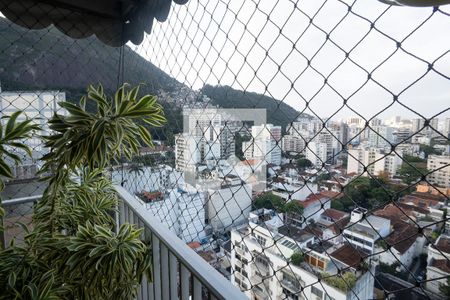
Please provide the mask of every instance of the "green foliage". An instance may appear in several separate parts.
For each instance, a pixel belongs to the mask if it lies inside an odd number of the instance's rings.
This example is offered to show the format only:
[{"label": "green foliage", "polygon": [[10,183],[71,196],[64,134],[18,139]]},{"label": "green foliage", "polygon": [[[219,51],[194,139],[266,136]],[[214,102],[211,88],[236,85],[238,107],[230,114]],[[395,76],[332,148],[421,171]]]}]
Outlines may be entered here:
[{"label": "green foliage", "polygon": [[267,122],[276,125],[280,125],[284,131],[291,121],[294,120],[300,116],[308,116],[305,114],[301,114],[293,108],[285,103],[276,99],[260,94],[245,91],[239,91],[227,86],[217,86],[205,85],[201,91],[211,99],[211,104],[218,105],[223,108],[266,108],[268,118]]},{"label": "green foliage", "polygon": [[439,289],[439,291],[443,294],[441,295],[448,297],[446,298],[450,298],[450,278],[447,278],[447,283],[445,284],[440,284]]},{"label": "green foliage", "polygon": [[410,163],[425,163],[428,161],[425,159],[423,159],[419,157],[409,155],[405,155],[402,157],[404,162],[405,161],[406,161]]},{"label": "green foliage", "polygon": [[337,200],[331,200],[331,208],[334,209],[338,210],[343,211],[345,210],[345,206],[344,205],[341,201]]},{"label": "green foliage", "polygon": [[290,262],[297,266],[301,266],[300,265],[304,260],[304,255],[300,252],[297,251],[292,254],[290,258]]},{"label": "green foliage", "polygon": [[292,215],[300,216],[303,214],[304,208],[299,202],[295,200],[291,200],[283,205],[281,212],[283,212]]},{"label": "green foliage", "polygon": [[340,275],[331,275],[325,272],[321,274],[322,279],[328,284],[341,290],[347,292],[351,290],[355,285],[357,281],[357,279],[356,275],[352,272],[345,272],[344,274]]},{"label": "green foliage", "polygon": [[285,203],[283,199],[281,197],[277,196],[272,193],[268,192],[270,193],[265,193],[258,196],[254,199],[253,204],[254,208],[257,209],[265,208],[268,209],[274,209],[278,211],[282,210]]},{"label": "green foliage", "polygon": [[8,178],[12,178],[11,170],[5,160],[7,156],[16,163],[20,163],[20,157],[16,153],[12,153],[10,149],[22,150],[31,156],[31,150],[23,142],[23,140],[30,137],[33,130],[39,129],[37,125],[32,122],[34,121],[28,118],[20,123],[17,119],[23,111],[18,111],[9,116],[3,118],[8,120],[4,126],[0,125],[0,175]]},{"label": "green foliage", "polygon": [[[31,151],[27,145],[23,143],[23,140],[30,137],[33,130],[39,129],[38,126],[33,123],[33,120],[26,118],[23,122],[17,121],[17,119],[23,111],[18,111],[9,116],[2,117],[8,121],[4,126],[0,122],[0,193],[4,188],[3,177],[9,178],[13,177],[11,169],[6,161],[7,157],[15,163],[19,163],[21,160],[20,156],[16,153],[12,153],[9,149],[21,150],[31,156]],[[5,216],[5,211],[1,205],[1,198],[0,200],[0,232],[4,231],[2,218]]]},{"label": "green foliage", "polygon": [[309,160],[305,158],[301,158],[297,160],[297,166],[299,169],[303,169],[307,168],[312,167],[312,162]]},{"label": "green foliage", "polygon": [[396,262],[392,264],[388,264],[380,262],[378,267],[380,271],[381,272],[390,274],[405,280],[407,280],[408,276],[408,272],[404,271],[398,271],[400,264],[399,262]]},{"label": "green foliage", "polygon": [[332,177],[333,176],[329,173],[325,173],[321,174],[317,176],[315,181],[319,184],[324,181],[330,180]]},{"label": "green foliage", "polygon": [[436,149],[432,146],[427,145],[423,144],[421,144],[420,147],[420,151],[424,152],[426,158],[430,155],[438,155],[442,154],[442,152]]},{"label": "green foliage", "polygon": [[349,183],[344,189],[344,196],[340,200],[346,208],[348,206],[345,204],[353,205],[357,205],[369,209],[385,204],[390,201],[395,194],[395,192],[388,183],[381,178],[376,179],[365,177],[358,177],[358,178]]},{"label": "green foliage", "polygon": [[401,178],[404,183],[408,184],[408,185],[412,183],[420,180],[420,178],[428,172],[426,168],[426,163],[420,162],[416,162],[412,161],[408,163],[407,162],[403,162],[398,172],[399,177]]},{"label": "green foliage", "polygon": [[[154,97],[147,96],[137,99],[138,88],[128,90],[125,86],[119,89],[113,102],[104,93],[100,85],[98,88],[89,87],[87,97],[82,98],[78,106],[65,102],[60,104],[69,112],[68,116],[55,116],[50,122],[50,128],[58,133],[46,138],[46,146],[51,148],[50,153],[43,158],[44,164],[43,173],[50,174],[47,178],[48,187],[35,209],[33,220],[33,230],[27,232],[23,246],[11,245],[0,253],[0,299],[130,299],[135,296],[137,287],[144,274],[151,280],[151,257],[149,245],[141,240],[142,231],[129,224],[122,225],[115,234],[114,212],[117,206],[118,198],[109,179],[105,176],[107,164],[117,155],[123,154],[130,157],[137,152],[141,140],[147,144],[151,144],[151,137],[147,130],[138,122],[146,122],[152,126],[160,126],[165,120],[161,108]],[[88,101],[95,103],[96,109],[92,112],[87,112],[85,108]]]},{"label": "green foliage", "polygon": [[235,136],[235,155],[241,160],[245,160],[244,154],[244,150],[246,149],[242,149],[242,145],[244,141],[248,141],[252,138],[248,137],[245,137],[238,133],[236,133]]}]

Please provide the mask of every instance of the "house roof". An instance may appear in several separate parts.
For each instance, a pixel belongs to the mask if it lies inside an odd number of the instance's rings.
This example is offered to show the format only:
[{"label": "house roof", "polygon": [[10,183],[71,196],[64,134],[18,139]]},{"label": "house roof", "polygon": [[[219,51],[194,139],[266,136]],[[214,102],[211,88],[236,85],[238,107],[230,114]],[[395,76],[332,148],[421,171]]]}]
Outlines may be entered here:
[{"label": "house roof", "polygon": [[390,205],[387,205],[383,208],[372,213],[374,214],[374,215],[385,218],[391,220],[391,222],[395,222],[399,220],[407,221],[409,220],[410,210],[406,208],[404,209],[398,209],[400,208],[393,204],[388,204]]},{"label": "house roof", "polygon": [[197,241],[193,241],[195,242],[191,242],[187,244],[190,248],[195,250],[196,249],[202,246],[201,245],[198,241]]},{"label": "house roof", "polygon": [[347,243],[348,244],[345,244],[341,247],[330,254],[330,256],[342,263],[350,267],[356,268],[363,260],[365,258],[369,255],[368,254],[361,250]]},{"label": "house roof", "polygon": [[304,230],[288,224],[286,224],[278,229],[278,232],[283,235],[287,236],[295,240],[300,242],[304,242],[313,237],[315,236],[311,233]]},{"label": "house roof", "polygon": [[392,246],[395,249],[401,254],[405,253],[415,242],[418,236],[418,229],[414,226],[408,223],[402,221],[398,221],[393,224],[393,232],[388,236],[385,239],[388,245]]},{"label": "house roof", "polygon": [[442,271],[450,274],[450,260],[446,259],[442,259],[436,260],[437,259],[432,259],[431,263],[430,261],[430,266],[440,269]]},{"label": "house roof", "polygon": [[441,251],[446,253],[450,253],[450,237],[442,235],[438,238],[438,239],[434,246],[437,249]]},{"label": "house roof", "polygon": [[334,209],[327,209],[321,214],[328,217],[334,222],[335,222],[344,218],[349,215],[348,214],[348,213]]}]

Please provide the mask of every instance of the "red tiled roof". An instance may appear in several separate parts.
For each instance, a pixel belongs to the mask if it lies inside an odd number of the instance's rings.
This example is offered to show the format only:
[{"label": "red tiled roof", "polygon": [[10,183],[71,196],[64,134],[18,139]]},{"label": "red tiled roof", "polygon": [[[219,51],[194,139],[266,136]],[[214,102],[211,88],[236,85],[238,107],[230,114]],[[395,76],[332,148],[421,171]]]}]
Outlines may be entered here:
[{"label": "red tiled roof", "polygon": [[450,260],[445,259],[441,259],[437,260],[433,259],[430,264],[430,266],[440,269],[442,271],[450,274]]},{"label": "red tiled roof", "polygon": [[391,220],[392,223],[396,222],[400,220],[406,221],[411,220],[407,217],[411,215],[410,213],[412,211],[408,209],[400,209],[396,206],[394,204],[391,204],[387,205],[383,208],[374,212],[373,214],[377,216],[385,218]]},{"label": "red tiled roof", "polygon": [[342,193],[337,192],[333,191],[322,191],[319,193],[323,196],[331,199],[340,198],[341,195],[342,197]]},{"label": "red tiled roof", "polygon": [[335,222],[349,215],[348,214],[348,213],[343,212],[335,209],[326,209],[322,214],[332,219],[333,222]]},{"label": "red tiled roof", "polygon": [[434,247],[439,250],[446,253],[450,253],[450,238],[441,235]]},{"label": "red tiled roof", "polygon": [[356,267],[362,262],[364,258],[368,256],[368,255],[360,250],[357,249],[353,246],[349,244],[345,244],[345,245],[336,250],[330,254],[333,258],[341,262],[350,267]]},{"label": "red tiled roof", "polygon": [[202,245],[197,241],[193,242],[191,242],[187,244],[191,249],[196,249],[200,247]]},{"label": "red tiled roof", "polygon": [[336,222],[330,225],[328,228],[332,230],[334,234],[341,234],[346,227],[350,220],[350,216],[347,216]]},{"label": "red tiled roof", "polygon": [[390,235],[385,238],[385,241],[395,249],[401,254],[405,253],[414,243],[418,236],[418,228],[408,223],[402,221],[398,221],[393,224],[393,231]]}]

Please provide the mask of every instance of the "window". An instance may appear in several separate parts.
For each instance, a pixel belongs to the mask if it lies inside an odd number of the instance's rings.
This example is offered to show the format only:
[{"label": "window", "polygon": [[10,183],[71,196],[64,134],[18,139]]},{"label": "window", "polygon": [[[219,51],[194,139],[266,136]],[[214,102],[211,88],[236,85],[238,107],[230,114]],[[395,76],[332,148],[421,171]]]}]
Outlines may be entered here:
[{"label": "window", "polygon": [[322,299],[323,293],[323,291],[313,286],[311,288],[311,293],[316,296],[320,299]]},{"label": "window", "polygon": [[235,269],[237,272],[241,272],[241,268],[239,266],[235,265]]},{"label": "window", "polygon": [[246,277],[248,277],[248,273],[244,270],[242,270],[242,275]]},{"label": "window", "polygon": [[267,241],[267,239],[259,235],[256,236],[257,241],[260,245],[265,246]]}]

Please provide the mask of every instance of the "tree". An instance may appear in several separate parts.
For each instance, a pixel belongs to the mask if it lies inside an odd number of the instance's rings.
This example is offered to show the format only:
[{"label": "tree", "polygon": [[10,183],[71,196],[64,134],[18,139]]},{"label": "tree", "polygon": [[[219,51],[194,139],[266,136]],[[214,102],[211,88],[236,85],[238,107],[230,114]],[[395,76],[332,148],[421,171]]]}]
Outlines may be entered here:
[{"label": "tree", "polygon": [[301,266],[300,265],[304,260],[304,256],[301,252],[297,251],[291,255],[290,260],[291,263],[297,266]]},{"label": "tree", "polygon": [[254,208],[257,209],[265,208],[266,209],[274,209],[281,212],[282,211],[285,204],[284,200],[280,197],[273,194],[274,193],[268,192],[270,193],[265,193],[258,196],[254,199],[253,204]]},{"label": "tree", "polygon": [[[126,156],[129,160],[137,153],[142,141],[151,146],[152,139],[147,129],[138,123],[146,122],[151,126],[159,126],[166,122],[161,108],[156,102],[156,98],[148,95],[138,99],[139,88],[128,89],[124,85],[117,91],[113,99],[107,98],[101,86],[95,87],[90,86],[78,105],[66,101],[59,104],[69,112],[67,116],[55,115],[49,122],[49,128],[55,133],[45,138],[45,144],[50,150],[43,158],[42,174],[51,174],[46,178],[47,187],[33,214],[33,229],[23,228],[26,232],[24,245],[12,245],[0,252],[0,287],[2,299],[113,299],[130,299],[135,297],[137,288],[144,275],[151,279],[151,254],[148,242],[140,239],[143,230],[126,223],[116,229],[113,213],[118,204],[118,197],[106,172],[112,158]],[[92,112],[85,109],[92,102],[95,108]],[[81,180],[72,180],[75,176]]]},{"label": "tree", "polygon": [[430,155],[438,155],[442,154],[442,152],[436,149],[432,146],[427,145],[423,144],[420,144],[420,151],[424,152],[426,158]]},{"label": "tree", "polygon": [[297,166],[299,169],[303,169],[308,168],[313,166],[311,165],[313,165],[311,161],[305,158],[301,158],[297,160]]},{"label": "tree", "polygon": [[331,208],[334,209],[342,211],[346,210],[345,209],[344,204],[338,200],[331,200]]},{"label": "tree", "polygon": [[304,208],[302,204],[299,201],[293,200],[290,201],[284,204],[282,211],[282,212],[293,215],[300,216],[303,214]]},{"label": "tree", "polygon": [[426,168],[422,164],[416,163],[408,163],[404,162],[400,168],[398,172],[399,175],[403,182],[409,185],[410,184],[419,180],[424,175],[428,172]]}]

